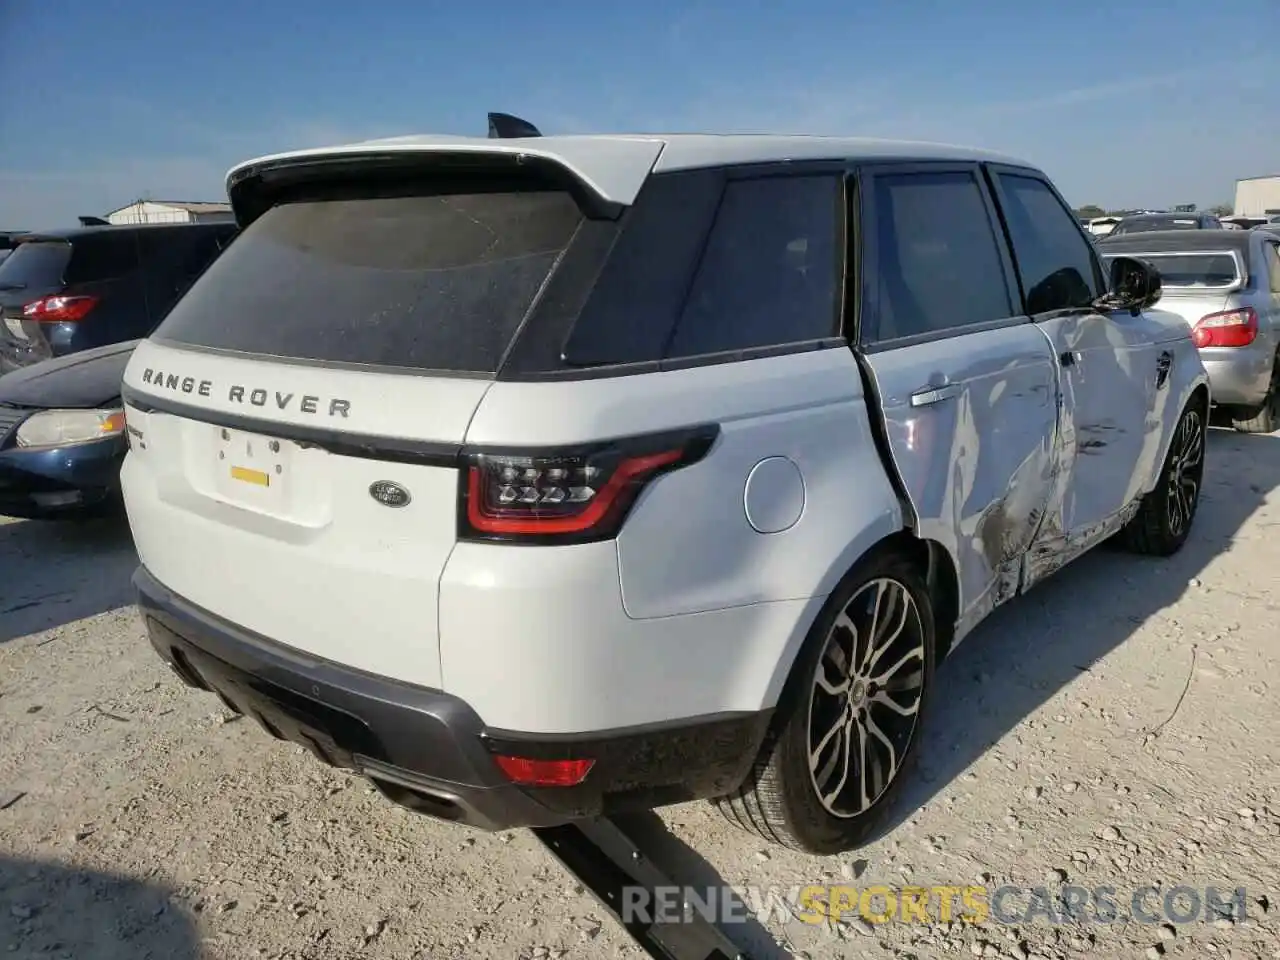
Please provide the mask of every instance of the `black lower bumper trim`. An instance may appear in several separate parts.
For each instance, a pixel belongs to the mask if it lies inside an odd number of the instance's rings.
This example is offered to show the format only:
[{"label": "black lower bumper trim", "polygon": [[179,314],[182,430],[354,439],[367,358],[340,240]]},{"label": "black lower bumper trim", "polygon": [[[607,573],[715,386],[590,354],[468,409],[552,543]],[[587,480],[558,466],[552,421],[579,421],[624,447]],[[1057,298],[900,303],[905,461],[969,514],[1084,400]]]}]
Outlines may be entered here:
[{"label": "black lower bumper trim", "polygon": [[[748,772],[767,728],[769,711],[699,719],[669,725],[566,736],[489,730],[468,703],[448,694],[377,676],[303,653],[250,632],[192,604],[167,589],[142,567],[133,578],[153,646],[188,685],[214,693],[232,710],[253,718],[272,736],[306,746],[323,763],[364,774],[391,800],[431,816],[490,830],[554,826],[599,815],[649,809],[671,803],[714,796],[732,790]],[[587,758],[596,761],[583,783],[572,787],[522,788],[505,779],[494,759],[495,752],[536,759]]]}]

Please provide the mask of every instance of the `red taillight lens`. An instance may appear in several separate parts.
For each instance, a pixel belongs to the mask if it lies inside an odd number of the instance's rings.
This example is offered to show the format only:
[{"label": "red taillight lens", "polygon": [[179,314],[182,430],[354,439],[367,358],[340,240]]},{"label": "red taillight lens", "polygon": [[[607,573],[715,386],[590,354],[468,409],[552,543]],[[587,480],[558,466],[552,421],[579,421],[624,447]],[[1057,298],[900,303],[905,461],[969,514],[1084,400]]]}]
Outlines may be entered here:
[{"label": "red taillight lens", "polygon": [[640,491],[658,475],[702,459],[716,432],[703,429],[672,435],[638,438],[576,451],[536,453],[472,453],[466,472],[461,538],[573,541],[602,540],[614,536]]},{"label": "red taillight lens", "polygon": [[23,318],[39,322],[76,322],[82,320],[98,303],[98,297],[85,295],[71,296],[56,295],[38,299],[23,306]]},{"label": "red taillight lens", "polygon": [[499,755],[494,758],[504,775],[514,783],[526,786],[574,786],[583,782],[594,764],[594,760],[584,759],[544,760]]},{"label": "red taillight lens", "polygon": [[1209,314],[1199,320],[1193,329],[1193,339],[1197,347],[1240,347],[1250,345],[1255,339],[1258,332],[1258,321],[1256,312],[1251,306],[1240,309]]}]

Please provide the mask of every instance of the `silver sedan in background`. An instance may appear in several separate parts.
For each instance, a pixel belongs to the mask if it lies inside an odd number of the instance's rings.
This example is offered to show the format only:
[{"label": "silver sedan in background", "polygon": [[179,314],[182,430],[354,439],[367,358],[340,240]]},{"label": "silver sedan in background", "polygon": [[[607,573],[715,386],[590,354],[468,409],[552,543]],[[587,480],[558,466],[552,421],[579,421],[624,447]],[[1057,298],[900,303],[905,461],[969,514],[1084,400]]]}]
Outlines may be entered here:
[{"label": "silver sedan in background", "polygon": [[1153,263],[1161,274],[1164,295],[1157,308],[1181,315],[1189,324],[1211,382],[1214,403],[1225,411],[1239,431],[1268,433],[1280,428],[1280,287],[1280,233],[1260,230],[1176,230],[1113,236],[1098,241],[1097,248],[1105,260],[1121,254]]}]

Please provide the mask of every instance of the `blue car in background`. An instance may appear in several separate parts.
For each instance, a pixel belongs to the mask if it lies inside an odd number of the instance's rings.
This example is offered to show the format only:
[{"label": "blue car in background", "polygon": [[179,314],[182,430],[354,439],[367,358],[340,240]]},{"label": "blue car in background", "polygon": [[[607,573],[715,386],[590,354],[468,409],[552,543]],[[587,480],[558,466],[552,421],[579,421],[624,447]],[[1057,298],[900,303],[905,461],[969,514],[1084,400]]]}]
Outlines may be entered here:
[{"label": "blue car in background", "polygon": [[136,344],[152,330],[236,235],[234,223],[127,226],[98,225],[67,231],[24,234],[13,238],[15,249],[0,267],[0,516],[30,519],[81,519],[121,510],[119,472],[129,445],[120,392],[123,373]]},{"label": "blue car in background", "polygon": [[138,340],[86,350],[20,369],[0,377],[0,516],[34,519],[83,519],[120,510],[119,473],[128,445],[120,391],[124,369]]},{"label": "blue car in background", "polygon": [[155,329],[177,300],[235,236],[237,226],[231,222],[91,226],[10,236],[13,251],[0,265],[0,374],[83,350],[145,337]]}]

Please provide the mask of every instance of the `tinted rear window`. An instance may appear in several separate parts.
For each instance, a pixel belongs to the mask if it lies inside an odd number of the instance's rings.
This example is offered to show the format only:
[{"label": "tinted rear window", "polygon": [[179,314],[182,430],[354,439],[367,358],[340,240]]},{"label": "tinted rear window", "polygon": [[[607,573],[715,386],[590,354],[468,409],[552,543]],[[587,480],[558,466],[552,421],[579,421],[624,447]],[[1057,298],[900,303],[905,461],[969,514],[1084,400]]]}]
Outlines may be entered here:
[{"label": "tinted rear window", "polygon": [[0,265],[0,289],[45,288],[56,287],[62,284],[71,252],[70,244],[62,242],[31,242],[22,244]]},{"label": "tinted rear window", "polygon": [[1229,286],[1240,280],[1235,259],[1228,253],[1188,253],[1184,254],[1147,254],[1142,258],[1152,261],[1160,273],[1163,286],[1176,287],[1216,287]]},{"label": "tinted rear window", "polygon": [[815,341],[838,334],[843,260],[843,186],[838,175],[793,175],[725,180],[721,171],[701,170],[653,176],[638,200],[565,345],[564,361],[578,365],[663,361]]},{"label": "tinted rear window", "polygon": [[322,362],[365,364],[457,372],[494,373],[521,322],[583,218],[571,194],[555,191],[521,191],[295,202],[274,207],[247,228],[206,271],[160,326],[155,337],[209,348]]},{"label": "tinted rear window", "polygon": [[1155,217],[1119,223],[1113,232],[1118,235],[1122,234],[1157,231],[1201,228],[1200,221],[1192,217]]},{"label": "tinted rear window", "polygon": [[688,357],[726,351],[736,351],[822,339],[838,333],[841,280],[842,181],[838,176],[787,176],[736,181],[727,184],[711,234],[668,349],[670,357]]}]

